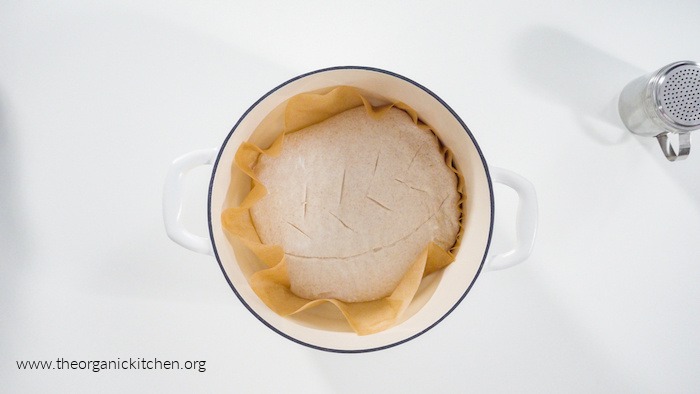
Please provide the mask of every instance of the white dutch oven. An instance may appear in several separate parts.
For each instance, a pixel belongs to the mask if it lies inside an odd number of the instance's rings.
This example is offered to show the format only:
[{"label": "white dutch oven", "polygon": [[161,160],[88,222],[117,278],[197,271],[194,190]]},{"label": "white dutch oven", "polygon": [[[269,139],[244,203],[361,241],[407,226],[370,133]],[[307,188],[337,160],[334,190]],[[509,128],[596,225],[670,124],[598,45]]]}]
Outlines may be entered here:
[{"label": "white dutch oven", "polygon": [[[436,95],[416,82],[391,72],[367,67],[335,67],[311,72],[292,79],[271,90],[248,109],[226,137],[220,149],[194,151],[175,160],[167,176],[163,199],[165,228],[171,239],[186,248],[201,253],[214,255],[233,291],[252,314],[272,330],[293,341],[316,349],[339,352],[360,352],[378,350],[398,345],[422,334],[444,319],[465,297],[482,269],[493,270],[507,268],[525,260],[532,250],[537,226],[537,200],[532,184],[520,176],[509,171],[488,166],[472,133],[453,110]],[[456,166],[464,174],[467,199],[463,241],[455,261],[443,270],[425,278],[415,298],[398,324],[383,332],[365,336],[358,336],[332,317],[334,311],[322,308],[290,317],[281,317],[269,309],[250,288],[247,278],[252,274],[237,262],[255,258],[251,252],[234,239],[229,239],[222,229],[220,217],[223,209],[238,205],[250,189],[250,180],[232,166],[235,153],[242,142],[251,141],[262,146],[269,145],[275,137],[254,132],[262,122],[281,122],[284,103],[291,97],[303,92],[323,91],[337,85],[349,85],[360,89],[366,95],[404,102],[416,110],[423,121],[431,126],[442,142],[453,151]],[[182,176],[189,170],[200,165],[213,165],[209,189],[208,206],[209,238],[195,236],[180,224]],[[494,220],[494,202],[492,182],[501,183],[515,190],[520,198],[516,221],[517,243],[511,251],[495,256],[488,256]]]}]

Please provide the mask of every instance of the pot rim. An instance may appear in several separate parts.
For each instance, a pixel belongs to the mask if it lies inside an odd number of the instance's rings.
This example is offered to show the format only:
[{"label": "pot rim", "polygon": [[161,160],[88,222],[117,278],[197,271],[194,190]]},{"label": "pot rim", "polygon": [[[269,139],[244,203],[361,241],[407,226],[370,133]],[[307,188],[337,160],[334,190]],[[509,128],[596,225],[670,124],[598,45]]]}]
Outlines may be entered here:
[{"label": "pot rim", "polygon": [[[219,149],[214,162],[208,189],[207,204],[207,216],[209,235],[214,255],[220,268],[230,287],[239,300],[253,316],[273,331],[285,338],[304,346],[318,350],[336,353],[367,353],[391,348],[407,342],[420,336],[428,331],[444,320],[459,305],[469,292],[479,276],[484,266],[490,247],[493,232],[495,207],[494,201],[493,186],[488,165],[481,149],[471,131],[454,110],[444,101],[429,89],[411,79],[388,70],[366,66],[336,66],[314,70],[294,77],[278,85],[263,95],[244,112],[225,138]],[[471,140],[482,162],[489,190],[490,206],[491,213],[487,240],[482,258],[476,273],[463,293],[446,313],[426,328],[408,337],[386,345],[362,349],[339,349],[329,348],[308,343],[286,334],[261,317],[244,299],[233,284],[221,261],[214,238],[214,233],[212,221],[212,199],[214,180],[219,164],[221,156],[230,139],[242,121],[256,107],[269,96],[281,88],[297,80],[316,74],[337,70],[361,70],[382,73],[402,80],[414,85],[430,95],[449,111],[460,124]]]}]

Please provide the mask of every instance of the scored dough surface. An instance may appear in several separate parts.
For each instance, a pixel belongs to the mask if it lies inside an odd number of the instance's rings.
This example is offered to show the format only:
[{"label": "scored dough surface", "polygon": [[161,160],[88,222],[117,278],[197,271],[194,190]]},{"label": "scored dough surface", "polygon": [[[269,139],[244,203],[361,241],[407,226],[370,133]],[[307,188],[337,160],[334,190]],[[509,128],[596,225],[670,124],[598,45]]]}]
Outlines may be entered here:
[{"label": "scored dough surface", "polygon": [[459,195],[456,175],[446,164],[436,136],[430,131],[421,130],[404,111],[392,108],[379,119],[372,118],[363,106],[343,112],[317,124],[285,136],[281,154],[276,157],[261,155],[254,169],[259,180],[267,188],[268,194],[250,208],[251,216],[262,243],[282,246],[285,252],[292,293],[307,299],[334,298],[349,302],[367,301],[384,297],[392,292],[410,266],[431,241],[448,251],[455,242],[459,229]]}]

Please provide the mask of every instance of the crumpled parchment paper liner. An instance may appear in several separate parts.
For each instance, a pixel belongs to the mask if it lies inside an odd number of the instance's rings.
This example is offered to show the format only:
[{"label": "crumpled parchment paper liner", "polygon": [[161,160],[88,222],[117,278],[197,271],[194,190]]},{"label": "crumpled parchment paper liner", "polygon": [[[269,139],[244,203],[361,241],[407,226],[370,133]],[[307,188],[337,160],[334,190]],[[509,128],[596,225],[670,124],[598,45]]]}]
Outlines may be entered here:
[{"label": "crumpled parchment paper liner", "polygon": [[[226,209],[222,214],[222,225],[224,229],[241,240],[268,268],[256,272],[249,278],[250,286],[266,305],[279,315],[288,316],[327,302],[336,306],[356,333],[360,335],[365,335],[383,331],[394,324],[411,302],[424,276],[443,268],[452,262],[461,239],[463,218],[460,218],[460,231],[454,246],[448,252],[431,242],[415,260],[394,291],[387,297],[373,301],[350,303],[332,299],[309,300],[297,296],[291,291],[283,248],[278,245],[265,245],[260,239],[251,218],[249,208],[267,194],[266,188],[256,177],[253,169],[260,155],[278,156],[281,152],[285,134],[297,131],[350,109],[363,105],[371,116],[378,118],[393,106],[406,111],[421,129],[430,130],[428,126],[419,120],[416,112],[405,104],[399,102],[375,108],[357,89],[346,86],[339,86],[325,94],[305,93],[290,98],[285,109],[284,128],[269,148],[263,149],[246,141],[240,146],[235,156],[234,165],[251,178],[253,188],[238,207]],[[458,178],[458,189],[461,195],[459,207],[463,216],[464,182],[462,175],[453,165],[451,151],[442,147],[446,164],[453,170]]]}]

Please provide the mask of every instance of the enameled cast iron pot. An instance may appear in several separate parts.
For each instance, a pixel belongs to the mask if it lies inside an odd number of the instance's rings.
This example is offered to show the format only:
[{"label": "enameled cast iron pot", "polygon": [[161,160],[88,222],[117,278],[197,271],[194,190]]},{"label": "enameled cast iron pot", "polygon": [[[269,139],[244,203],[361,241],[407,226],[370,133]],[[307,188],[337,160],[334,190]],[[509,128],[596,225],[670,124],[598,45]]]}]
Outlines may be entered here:
[{"label": "enameled cast iron pot", "polygon": [[[374,68],[349,66],[324,69],[301,75],[281,84],[263,96],[247,110],[226,137],[219,149],[194,151],[175,160],[167,176],[163,199],[163,207],[166,232],[172,240],[186,248],[197,252],[214,255],[233,291],[246,308],[265,325],[284,337],[303,345],[322,350],[340,352],[363,352],[383,349],[403,343],[424,333],[445,318],[465,297],[481,271],[507,268],[525,260],[532,250],[537,226],[537,200],[532,184],[520,176],[506,170],[489,167],[472,133],[454,111],[436,95],[418,83],[395,73]],[[443,270],[425,278],[416,296],[399,323],[386,331],[366,336],[359,336],[327,316],[334,311],[322,310],[283,318],[269,309],[250,288],[247,278],[252,274],[238,264],[238,260],[255,258],[251,252],[235,240],[229,240],[222,229],[220,217],[223,209],[238,205],[250,189],[250,181],[237,169],[232,170],[234,154],[242,142],[249,140],[263,146],[272,142],[274,135],[262,135],[253,131],[263,122],[279,122],[283,112],[283,104],[291,97],[303,92],[324,91],[339,85],[349,85],[360,89],[365,95],[403,102],[415,109],[423,121],[431,126],[442,142],[453,151],[455,164],[465,177],[466,207],[463,241],[454,262]],[[178,220],[181,209],[183,175],[189,170],[200,165],[213,165],[209,187],[208,206],[209,238],[199,237],[186,230]],[[488,256],[494,221],[494,200],[492,182],[499,182],[515,190],[519,197],[519,208],[516,220],[517,243],[511,251],[495,256]]]}]

